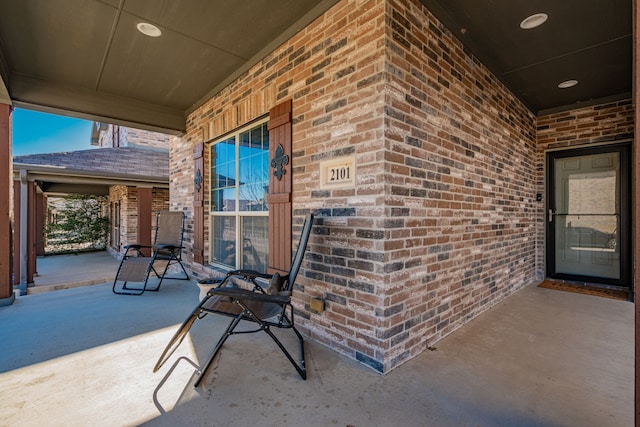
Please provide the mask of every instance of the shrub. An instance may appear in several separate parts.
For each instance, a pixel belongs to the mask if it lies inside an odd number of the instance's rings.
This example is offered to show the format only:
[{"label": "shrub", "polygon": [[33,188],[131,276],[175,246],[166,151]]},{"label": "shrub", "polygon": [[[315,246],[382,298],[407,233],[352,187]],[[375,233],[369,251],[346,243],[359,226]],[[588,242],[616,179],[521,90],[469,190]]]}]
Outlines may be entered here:
[{"label": "shrub", "polygon": [[47,252],[54,253],[63,253],[76,252],[84,250],[102,250],[106,248],[109,225],[109,219],[102,214],[103,207],[106,203],[106,197],[100,196],[73,195],[65,199],[62,207],[58,212],[56,223],[48,223],[44,231],[47,235]]}]

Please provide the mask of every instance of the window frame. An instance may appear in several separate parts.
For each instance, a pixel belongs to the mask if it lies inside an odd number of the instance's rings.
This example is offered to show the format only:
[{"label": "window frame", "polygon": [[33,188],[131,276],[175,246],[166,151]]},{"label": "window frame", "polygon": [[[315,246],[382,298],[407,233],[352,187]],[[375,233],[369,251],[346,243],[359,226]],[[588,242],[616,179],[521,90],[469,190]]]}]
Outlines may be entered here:
[{"label": "window frame", "polygon": [[[269,223],[269,206],[266,200],[269,192],[265,191],[264,210],[257,211],[251,210],[242,210],[240,200],[240,182],[236,178],[234,193],[234,211],[213,210],[213,197],[215,180],[213,171],[214,163],[214,148],[216,144],[235,138],[235,148],[234,152],[235,168],[234,173],[236,177],[240,176],[241,167],[240,162],[240,135],[257,127],[268,126],[269,116],[268,113],[235,129],[207,142],[205,146],[210,160],[206,173],[209,203],[207,208],[209,232],[207,241],[209,249],[207,257],[207,264],[226,269],[237,269],[246,268],[243,264],[243,244],[235,244],[235,265],[232,266],[214,259],[215,222],[217,218],[233,218],[235,222],[235,236],[236,242],[243,242],[243,218],[250,217],[261,217],[266,219],[265,224],[267,228],[266,236],[265,269],[268,264],[268,253],[270,233],[268,229]],[[269,171],[269,150],[267,150],[267,161],[266,170]],[[267,137],[270,134],[267,129]]]}]

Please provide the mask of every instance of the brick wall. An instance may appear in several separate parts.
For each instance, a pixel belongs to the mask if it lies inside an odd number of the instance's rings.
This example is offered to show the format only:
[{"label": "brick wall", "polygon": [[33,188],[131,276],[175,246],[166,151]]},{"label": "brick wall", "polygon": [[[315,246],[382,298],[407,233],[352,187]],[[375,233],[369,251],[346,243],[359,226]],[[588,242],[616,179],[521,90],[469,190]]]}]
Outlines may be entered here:
[{"label": "brick wall", "polygon": [[[170,170],[169,209],[173,211],[183,211],[185,215],[185,228],[183,258],[185,264],[190,266],[194,279],[211,276],[210,271],[193,262],[193,183],[194,179],[193,148],[197,143],[202,142],[202,131],[196,128],[182,138],[173,136],[170,140],[169,166]],[[205,182],[205,193],[210,183]],[[205,170],[209,167],[205,164]],[[205,221],[205,226],[209,225]]]},{"label": "brick wall", "polygon": [[[119,201],[121,205],[120,242],[121,244],[119,253],[110,247],[108,251],[114,255],[120,255],[124,253],[124,246],[138,242],[137,211],[138,213],[137,198],[137,187],[119,185],[110,187],[108,199],[108,203]],[[156,219],[157,211],[169,209],[169,189],[154,188],[152,191],[152,227],[155,227]]]},{"label": "brick wall", "polygon": [[[536,144],[536,118],[416,0],[343,0],[189,115],[185,138],[171,138],[171,210],[185,210],[192,233],[193,146],[213,139],[267,113],[271,107],[287,99],[293,99],[293,198],[294,222],[298,226],[303,214],[313,210],[318,216],[294,299],[299,324],[310,337],[383,373],[414,356],[525,285],[543,279],[536,265],[543,250],[538,239],[543,208],[535,199],[539,186],[539,148]],[[357,179],[355,188],[327,190],[319,187],[319,162],[348,155],[356,157]],[[213,274],[211,269],[195,264],[190,250],[192,234],[187,235],[188,260],[196,278]],[[309,297],[323,297],[327,308],[321,315],[309,312]],[[208,151],[204,167],[209,168]],[[205,196],[210,188],[205,181]]]},{"label": "brick wall", "polygon": [[[319,217],[311,240],[304,272],[299,277],[294,299],[301,326],[315,339],[354,358],[354,347],[361,355],[368,351],[375,366],[374,358],[382,359],[384,352],[361,336],[375,335],[369,331],[378,328],[375,308],[384,304],[384,297],[376,294],[376,289],[384,283],[384,241],[368,228],[384,214],[384,87],[385,3],[381,0],[365,1],[343,1],[283,45],[201,107],[188,116],[186,137],[173,140],[170,156],[171,207],[188,212],[188,228],[192,228],[193,144],[213,139],[267,113],[271,107],[287,99],[293,99],[293,171],[295,175],[293,191],[294,224],[298,227],[304,213],[313,209]],[[356,154],[358,166],[358,188],[328,192],[318,189],[319,161]],[[346,299],[366,306],[358,316],[358,336],[349,336],[356,329],[345,324]],[[309,296],[321,296],[327,300],[327,311],[318,317],[308,311]],[[194,277],[213,274],[210,270],[194,264]],[[356,312],[346,313],[355,322]],[[188,250],[187,261],[192,262],[192,254]],[[206,151],[205,170],[210,162]],[[210,255],[205,245],[205,259]],[[210,187],[206,181],[205,196]]]},{"label": "brick wall", "polygon": [[[183,139],[176,138],[172,141],[170,156],[171,207],[187,212],[189,232],[192,228],[193,145],[217,137],[267,113],[271,107],[289,98],[293,99],[294,109],[293,139],[294,143],[294,214],[299,222],[306,211],[326,207],[326,199],[316,186],[318,178],[318,159],[336,157],[355,152],[356,141],[362,151],[368,153],[368,159],[362,159],[362,175],[382,173],[365,171],[377,161],[374,151],[377,146],[381,146],[382,120],[379,116],[383,110],[382,90],[384,33],[383,0],[373,0],[365,2],[342,2],[335,6],[330,13],[318,19],[201,107],[187,117],[187,134]],[[370,206],[375,206],[376,198],[371,192],[382,192],[381,188],[372,185],[368,191],[362,190],[361,195]],[[194,266],[195,277],[212,274],[210,270]],[[322,242],[317,240],[311,244],[319,251],[331,250]],[[304,311],[306,296],[302,296],[296,303]],[[205,153],[205,169],[209,168],[209,152]],[[205,258],[208,258],[208,244],[205,238]],[[355,190],[347,190],[342,196],[355,194]],[[208,235],[208,218],[205,222],[205,235]],[[193,257],[189,250],[187,259],[192,261]],[[210,185],[206,181],[205,196]],[[359,135],[352,135],[356,126]],[[307,281],[306,286],[313,286],[313,282]],[[185,246],[191,247],[191,240]]]},{"label": "brick wall", "polygon": [[103,124],[104,129],[100,130],[99,132],[97,145],[102,148],[123,147],[131,147],[161,150],[169,150],[170,140],[171,136],[166,134],[144,130],[109,124],[107,125]]},{"label": "brick wall", "polygon": [[389,1],[387,11],[388,59],[387,68],[389,79],[386,102],[387,169],[386,228],[387,285],[383,296],[389,303],[385,309],[387,323],[380,333],[386,340],[385,366],[392,367],[423,350],[518,289],[536,280],[535,269],[535,136],[535,117],[475,58],[417,1]]},{"label": "brick wall", "polygon": [[607,142],[633,139],[634,133],[634,108],[630,99],[586,107],[538,117],[537,124],[537,141],[539,151],[567,148]]},{"label": "brick wall", "polygon": [[169,150],[170,135],[133,128],[126,128],[126,136],[127,146],[131,147],[150,148],[164,150]]}]

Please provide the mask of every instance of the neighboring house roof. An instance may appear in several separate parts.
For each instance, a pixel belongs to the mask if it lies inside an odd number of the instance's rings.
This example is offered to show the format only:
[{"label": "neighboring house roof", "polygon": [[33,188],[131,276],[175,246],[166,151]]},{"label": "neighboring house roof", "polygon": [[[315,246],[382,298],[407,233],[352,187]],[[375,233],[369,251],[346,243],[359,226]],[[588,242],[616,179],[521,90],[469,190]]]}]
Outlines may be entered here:
[{"label": "neighboring house roof", "polygon": [[120,175],[163,178],[169,180],[169,153],[160,151],[144,150],[128,147],[118,147],[116,148],[104,148],[67,152],[17,156],[13,158],[14,167],[18,165],[40,165],[61,168],[68,170],[114,175]]},{"label": "neighboring house roof", "polygon": [[45,191],[55,191],[51,188],[59,188],[51,184],[67,184],[100,185],[104,186],[113,185],[152,185],[156,187],[168,188],[169,178],[169,152],[149,150],[128,147],[119,147],[117,148],[102,148],[78,151],[18,156],[13,157],[14,172],[18,174],[23,170],[27,172],[31,180],[37,180]]}]

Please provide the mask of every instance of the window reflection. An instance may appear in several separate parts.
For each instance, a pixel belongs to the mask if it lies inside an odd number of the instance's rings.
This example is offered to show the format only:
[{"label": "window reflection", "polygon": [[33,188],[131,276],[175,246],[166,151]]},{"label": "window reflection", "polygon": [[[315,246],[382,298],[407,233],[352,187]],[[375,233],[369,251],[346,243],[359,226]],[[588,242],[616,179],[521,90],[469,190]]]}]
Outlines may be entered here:
[{"label": "window reflection", "polygon": [[210,262],[222,264],[231,268],[245,268],[265,271],[268,264],[268,206],[266,201],[269,182],[269,135],[266,121],[250,128],[242,129],[230,136],[211,144],[211,172],[210,176],[211,190],[211,232],[210,237],[211,246]]},{"label": "window reflection", "polygon": [[212,174],[211,172],[212,188],[211,211],[224,212],[235,211],[236,175],[235,136],[228,139],[217,143],[212,147]]},{"label": "window reflection", "polygon": [[240,175],[241,179],[239,185],[239,210],[244,211],[267,211],[266,196],[268,189],[269,172],[268,168],[269,160],[269,148],[268,133],[266,123],[262,125],[240,134],[240,150],[239,157]]}]

